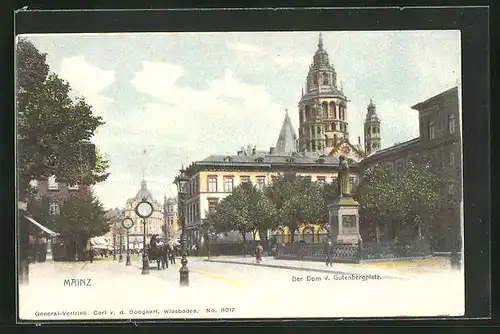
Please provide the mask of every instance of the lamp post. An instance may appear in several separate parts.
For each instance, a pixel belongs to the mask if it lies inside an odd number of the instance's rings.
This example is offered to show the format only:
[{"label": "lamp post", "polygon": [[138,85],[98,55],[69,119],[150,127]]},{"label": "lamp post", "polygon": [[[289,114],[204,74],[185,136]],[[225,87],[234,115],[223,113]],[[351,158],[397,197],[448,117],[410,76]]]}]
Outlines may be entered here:
[{"label": "lamp post", "polygon": [[116,238],[114,226],[113,227],[113,260],[116,260]]},{"label": "lamp post", "polygon": [[147,222],[146,219],[152,215],[153,211],[153,207],[151,203],[144,197],[137,205],[135,209],[136,214],[143,219],[144,228],[143,233],[143,252],[142,259],[143,263],[142,270],[142,274],[149,274],[149,260],[146,249],[146,226]]},{"label": "lamp post", "polygon": [[127,244],[126,253],[126,266],[130,266],[131,264],[130,254],[129,243],[129,230],[133,227],[134,223],[134,222],[131,218],[127,217],[122,222],[122,227],[126,229],[126,246]]},{"label": "lamp post", "polygon": [[122,242],[123,240],[123,236],[121,231],[120,230],[119,237],[119,242],[120,240],[119,245],[120,249],[119,254],[119,262],[122,262],[123,260],[122,250],[123,246]]},{"label": "lamp post", "polygon": [[182,254],[181,263],[182,266],[179,271],[180,275],[180,286],[189,286],[189,271],[187,265],[188,261],[187,260],[186,237],[185,228],[185,205],[186,185],[188,181],[187,177],[186,177],[184,168],[181,168],[180,173],[175,179],[174,182],[178,188],[179,218],[181,222],[182,229],[181,236],[181,250]]}]

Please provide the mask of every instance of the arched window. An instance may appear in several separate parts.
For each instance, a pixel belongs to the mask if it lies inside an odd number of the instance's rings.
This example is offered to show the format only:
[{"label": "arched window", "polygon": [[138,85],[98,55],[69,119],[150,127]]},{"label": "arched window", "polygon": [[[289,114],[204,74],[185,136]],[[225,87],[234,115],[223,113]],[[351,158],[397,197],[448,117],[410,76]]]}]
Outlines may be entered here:
[{"label": "arched window", "polygon": [[295,230],[294,235],[294,243],[298,242],[300,241],[300,237],[299,232],[298,230]]},{"label": "arched window", "polygon": [[314,235],[313,230],[309,227],[305,227],[303,231],[303,239],[305,243],[313,243],[314,241]]},{"label": "arched window", "polygon": [[318,79],[317,74],[313,74],[313,84],[316,85],[318,84]]},{"label": "arched window", "polygon": [[330,102],[330,104],[328,112],[328,118],[336,118],[336,106],[334,102],[332,102],[334,101]]},{"label": "arched window", "polygon": [[327,118],[328,116],[328,104],[327,102],[323,102],[322,105],[322,118]]},{"label": "arched window", "polygon": [[278,227],[277,229],[273,231],[273,236],[279,244],[284,243],[284,232],[282,228]]},{"label": "arched window", "polygon": [[310,107],[306,105],[305,108],[305,120],[307,121],[311,119],[310,108]]},{"label": "arched window", "polygon": [[316,235],[316,241],[314,242],[318,243],[326,241],[326,239],[329,235],[329,231],[327,227],[321,227],[318,231]]},{"label": "arched window", "polygon": [[328,85],[329,83],[329,78],[328,73],[324,72],[323,73],[323,85]]}]

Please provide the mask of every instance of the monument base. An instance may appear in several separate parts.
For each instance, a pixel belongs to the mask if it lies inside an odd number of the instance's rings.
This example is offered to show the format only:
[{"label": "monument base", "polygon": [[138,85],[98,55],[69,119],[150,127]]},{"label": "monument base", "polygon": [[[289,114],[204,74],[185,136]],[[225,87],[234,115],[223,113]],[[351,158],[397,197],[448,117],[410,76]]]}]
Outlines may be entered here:
[{"label": "monument base", "polygon": [[338,244],[345,244],[356,245],[362,240],[359,231],[359,203],[350,196],[345,195],[339,198],[336,202],[328,206],[330,219],[330,228],[332,241]]}]

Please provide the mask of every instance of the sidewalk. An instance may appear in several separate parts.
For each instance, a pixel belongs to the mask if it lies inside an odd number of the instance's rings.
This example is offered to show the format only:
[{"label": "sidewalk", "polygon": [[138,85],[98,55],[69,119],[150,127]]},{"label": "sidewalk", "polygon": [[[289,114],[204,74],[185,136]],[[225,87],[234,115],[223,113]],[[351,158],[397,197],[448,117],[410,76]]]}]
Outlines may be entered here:
[{"label": "sidewalk", "polygon": [[403,261],[388,261],[358,264],[353,264],[333,263],[333,267],[327,267],[324,262],[289,260],[278,260],[271,257],[264,257],[262,263],[257,264],[254,257],[213,257],[204,261],[213,262],[237,264],[269,267],[293,270],[311,271],[327,273],[350,274],[362,275],[377,274],[384,278],[407,278],[411,276],[433,273],[438,274],[451,272],[451,268],[447,260],[434,258]]}]

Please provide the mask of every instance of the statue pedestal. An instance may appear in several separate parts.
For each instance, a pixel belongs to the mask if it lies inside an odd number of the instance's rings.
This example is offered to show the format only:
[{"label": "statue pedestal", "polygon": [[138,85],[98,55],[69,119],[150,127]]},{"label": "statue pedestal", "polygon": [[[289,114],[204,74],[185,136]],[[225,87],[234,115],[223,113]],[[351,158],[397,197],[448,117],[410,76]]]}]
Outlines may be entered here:
[{"label": "statue pedestal", "polygon": [[357,245],[361,239],[359,231],[359,203],[355,201],[352,197],[346,196],[344,197],[339,197],[336,202],[328,206],[329,212],[329,221],[332,241],[338,244],[348,244]]}]

